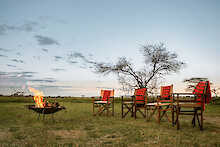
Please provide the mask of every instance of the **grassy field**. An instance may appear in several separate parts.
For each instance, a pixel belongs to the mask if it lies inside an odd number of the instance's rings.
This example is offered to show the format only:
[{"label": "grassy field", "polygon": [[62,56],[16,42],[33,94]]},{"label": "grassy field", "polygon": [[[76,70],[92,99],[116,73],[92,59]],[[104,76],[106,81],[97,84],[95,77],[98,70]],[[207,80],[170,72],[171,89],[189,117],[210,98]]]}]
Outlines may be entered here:
[{"label": "grassy field", "polygon": [[220,105],[209,105],[206,107],[204,125],[204,130],[200,131],[198,127],[192,128],[189,117],[185,116],[180,118],[181,128],[179,131],[164,119],[159,126],[154,119],[148,122],[143,118],[140,117],[136,120],[130,117],[121,120],[121,106],[119,102],[115,104],[115,117],[97,116],[92,116],[92,104],[90,99],[84,98],[71,98],[57,99],[61,105],[65,106],[66,110],[61,111],[55,114],[55,121],[54,123],[48,115],[45,120],[37,120],[37,114],[32,111],[25,108],[25,105],[33,104],[32,98],[14,97],[0,97],[0,146],[220,146]]}]

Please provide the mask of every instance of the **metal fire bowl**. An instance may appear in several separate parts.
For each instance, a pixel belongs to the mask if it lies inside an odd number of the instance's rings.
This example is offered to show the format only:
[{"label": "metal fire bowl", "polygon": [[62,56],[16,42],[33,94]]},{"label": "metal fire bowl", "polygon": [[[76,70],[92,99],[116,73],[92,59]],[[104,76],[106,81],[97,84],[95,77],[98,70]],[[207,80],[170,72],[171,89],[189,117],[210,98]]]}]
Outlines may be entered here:
[{"label": "metal fire bowl", "polygon": [[67,109],[63,106],[59,106],[55,107],[50,106],[52,107],[45,107],[43,108],[35,107],[35,105],[27,105],[27,108],[34,111],[38,113],[45,114],[51,114],[55,113],[64,109]]}]

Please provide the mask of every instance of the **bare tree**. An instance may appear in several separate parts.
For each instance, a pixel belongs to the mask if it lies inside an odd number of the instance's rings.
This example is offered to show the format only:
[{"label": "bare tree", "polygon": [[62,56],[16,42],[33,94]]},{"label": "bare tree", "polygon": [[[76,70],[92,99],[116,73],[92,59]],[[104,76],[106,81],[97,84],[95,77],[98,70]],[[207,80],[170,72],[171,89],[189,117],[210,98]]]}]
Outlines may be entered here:
[{"label": "bare tree", "polygon": [[105,74],[114,73],[118,75],[118,79],[120,83],[124,86],[126,86],[132,88],[141,88],[148,87],[149,89],[149,85],[152,88],[156,86],[156,83],[158,79],[163,77],[168,74],[177,72],[182,68],[185,63],[181,61],[178,60],[178,58],[177,54],[169,51],[168,50],[163,43],[158,44],[148,45],[143,45],[140,50],[143,55],[144,59],[144,65],[142,69],[138,70],[136,70],[133,64],[125,57],[120,57],[116,63],[94,62],[93,63],[95,66],[95,72],[101,74]]}]

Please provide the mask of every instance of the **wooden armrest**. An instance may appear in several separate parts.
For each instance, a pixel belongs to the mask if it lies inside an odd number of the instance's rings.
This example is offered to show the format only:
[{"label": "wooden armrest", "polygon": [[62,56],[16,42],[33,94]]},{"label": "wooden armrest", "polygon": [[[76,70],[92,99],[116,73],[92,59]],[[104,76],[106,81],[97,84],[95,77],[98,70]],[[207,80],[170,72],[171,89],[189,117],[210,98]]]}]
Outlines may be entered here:
[{"label": "wooden armrest", "polygon": [[196,94],[190,93],[173,93],[173,95],[194,95]]}]

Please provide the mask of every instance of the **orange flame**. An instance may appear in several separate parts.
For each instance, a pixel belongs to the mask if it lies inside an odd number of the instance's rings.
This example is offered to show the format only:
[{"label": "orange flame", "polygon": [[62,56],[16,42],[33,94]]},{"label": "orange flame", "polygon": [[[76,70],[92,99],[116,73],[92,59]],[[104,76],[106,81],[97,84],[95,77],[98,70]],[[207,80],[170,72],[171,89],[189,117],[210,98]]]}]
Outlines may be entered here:
[{"label": "orange flame", "polygon": [[30,92],[34,93],[34,96],[35,106],[41,108],[45,107],[45,104],[43,96],[43,92],[40,91],[30,87],[28,88]]}]

